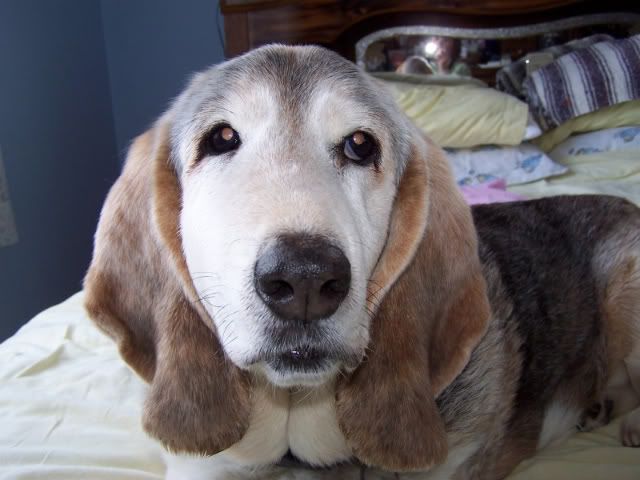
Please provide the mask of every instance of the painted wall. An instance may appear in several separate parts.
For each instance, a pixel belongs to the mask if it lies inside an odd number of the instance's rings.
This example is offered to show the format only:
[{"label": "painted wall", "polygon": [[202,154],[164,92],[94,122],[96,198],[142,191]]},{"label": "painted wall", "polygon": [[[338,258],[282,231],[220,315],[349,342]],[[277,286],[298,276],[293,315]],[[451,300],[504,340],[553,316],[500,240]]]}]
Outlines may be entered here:
[{"label": "painted wall", "polygon": [[144,131],[167,107],[172,99],[183,89],[192,73],[223,60],[222,32],[221,15],[217,14],[218,0],[101,0],[105,39],[109,70],[115,127],[118,149],[122,157],[133,138]]},{"label": "painted wall", "polygon": [[18,244],[0,249],[0,341],[10,335],[39,311],[62,300],[81,288],[81,282],[90,260],[95,227],[106,192],[117,176],[131,139],[145,130],[181,90],[192,73],[223,60],[222,27],[217,0],[0,0],[0,141],[20,240]]},{"label": "painted wall", "polygon": [[56,0],[0,0],[0,141],[19,238],[17,245],[0,248],[0,340],[9,335],[37,312],[63,299],[81,288],[81,281],[89,261],[97,216],[103,199],[119,168],[115,140],[100,8],[98,1]]}]

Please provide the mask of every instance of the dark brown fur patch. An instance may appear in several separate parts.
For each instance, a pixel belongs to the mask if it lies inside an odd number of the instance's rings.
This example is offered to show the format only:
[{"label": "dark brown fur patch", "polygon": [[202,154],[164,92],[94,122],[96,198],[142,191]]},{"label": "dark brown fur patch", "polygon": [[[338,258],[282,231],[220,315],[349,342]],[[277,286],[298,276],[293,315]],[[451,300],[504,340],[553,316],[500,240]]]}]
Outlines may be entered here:
[{"label": "dark brown fur patch", "polygon": [[594,251],[624,224],[630,213],[638,210],[622,199],[599,196],[572,196],[547,198],[533,201],[475,207],[473,211],[481,245],[480,251],[483,262],[495,262],[501,271],[502,281],[514,306],[513,319],[523,340],[523,368],[516,403],[518,408],[528,409],[530,404],[545,405],[563,383],[580,380],[586,397],[593,399],[602,387],[604,369],[593,361],[604,362],[602,287],[594,270]]}]

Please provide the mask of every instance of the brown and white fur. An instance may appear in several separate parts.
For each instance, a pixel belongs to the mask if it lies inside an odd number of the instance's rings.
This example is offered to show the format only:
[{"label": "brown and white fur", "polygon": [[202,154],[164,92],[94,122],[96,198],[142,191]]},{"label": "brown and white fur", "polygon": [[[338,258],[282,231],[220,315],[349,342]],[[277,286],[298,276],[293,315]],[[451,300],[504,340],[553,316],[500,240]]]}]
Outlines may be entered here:
[{"label": "brown and white fur", "polygon": [[[351,478],[362,464],[386,472],[421,472],[420,478],[504,478],[524,457],[590,423],[613,405],[614,414],[635,409],[624,420],[621,434],[624,445],[640,446],[640,212],[634,205],[611,197],[568,197],[469,209],[452,179],[444,153],[415,128],[374,81],[344,59],[322,48],[267,46],[199,74],[153,127],[133,142],[124,170],[107,198],[98,227],[93,261],[86,278],[87,308],[95,323],[118,343],[123,358],[149,385],[143,420],[144,429],[168,449],[168,479],[261,478],[288,453],[310,466],[329,468],[328,478]],[[342,250],[350,265],[350,287],[336,311],[314,322],[284,323],[256,294],[255,271],[259,256],[283,235],[298,237],[318,236]],[[271,359],[301,347],[333,352],[317,366],[288,369]],[[356,132],[364,132],[375,142],[375,159],[359,164],[345,154],[347,140]],[[235,149],[223,153],[211,152],[212,135],[222,124],[231,127],[240,140]]]}]

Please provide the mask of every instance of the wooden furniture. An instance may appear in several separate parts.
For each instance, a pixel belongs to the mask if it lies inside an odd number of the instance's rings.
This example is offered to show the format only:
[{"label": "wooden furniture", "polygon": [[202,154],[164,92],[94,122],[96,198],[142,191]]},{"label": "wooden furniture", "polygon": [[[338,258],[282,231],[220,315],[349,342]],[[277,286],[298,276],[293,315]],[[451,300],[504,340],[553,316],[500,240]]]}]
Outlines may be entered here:
[{"label": "wooden furniture", "polygon": [[381,0],[220,0],[220,7],[224,15],[226,52],[228,58],[264,44],[274,42],[290,44],[319,44],[335,50],[351,60],[355,60],[355,44],[361,38],[380,29],[398,26],[427,25],[450,27],[483,28],[509,27],[542,23],[570,17],[608,12],[640,12],[640,3],[621,0],[594,1],[556,0],[407,0],[403,1]]}]

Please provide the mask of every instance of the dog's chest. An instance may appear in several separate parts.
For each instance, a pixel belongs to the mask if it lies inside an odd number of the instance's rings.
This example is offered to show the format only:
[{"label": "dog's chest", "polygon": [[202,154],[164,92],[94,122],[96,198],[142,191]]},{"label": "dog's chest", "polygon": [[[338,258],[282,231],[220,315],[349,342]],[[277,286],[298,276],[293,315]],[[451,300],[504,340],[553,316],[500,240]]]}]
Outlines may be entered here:
[{"label": "dog's chest", "polygon": [[257,385],[254,391],[252,418],[249,429],[243,439],[225,452],[243,463],[275,463],[289,450],[300,460],[315,466],[329,465],[351,458],[351,452],[337,422],[335,406],[335,394],[333,385],[311,390],[302,390],[294,392],[278,389],[265,385]]}]

